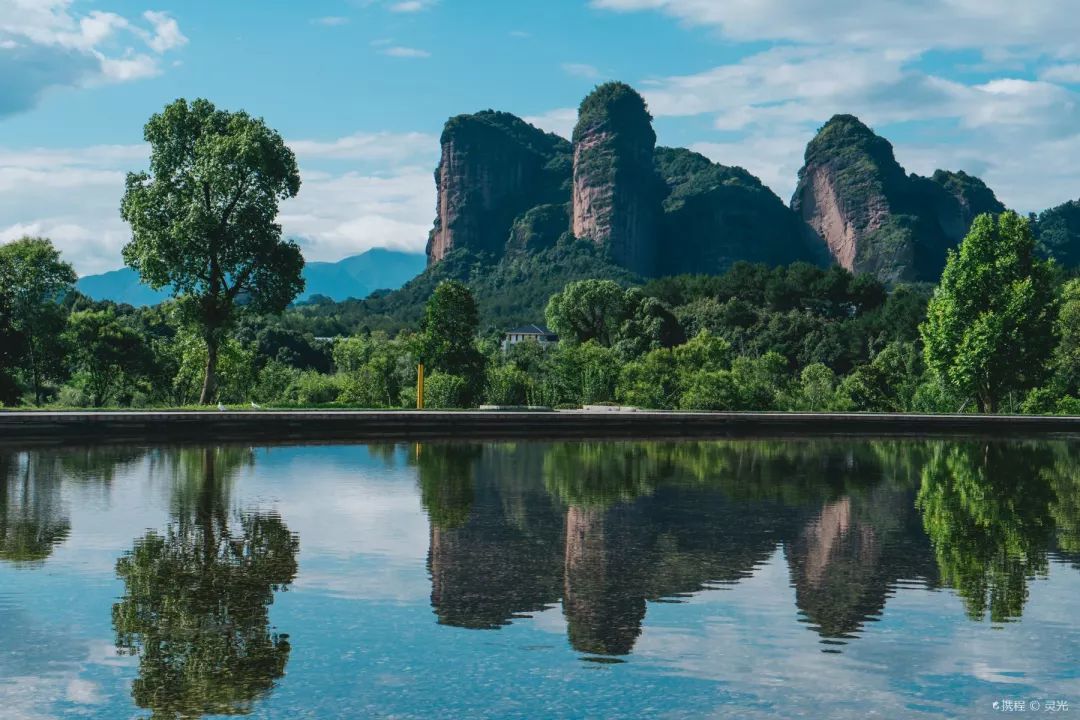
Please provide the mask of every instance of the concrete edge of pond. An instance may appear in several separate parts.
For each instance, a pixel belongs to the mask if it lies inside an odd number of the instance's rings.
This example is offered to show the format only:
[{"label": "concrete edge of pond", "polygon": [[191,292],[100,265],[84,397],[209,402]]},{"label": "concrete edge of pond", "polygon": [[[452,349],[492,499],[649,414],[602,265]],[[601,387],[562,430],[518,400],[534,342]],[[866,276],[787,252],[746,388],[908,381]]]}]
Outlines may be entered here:
[{"label": "concrete edge of pond", "polygon": [[16,443],[221,441],[309,442],[330,441],[521,439],[585,438],[701,438],[825,436],[963,436],[1036,437],[1080,435],[1080,417],[1045,416],[937,415],[858,413],[727,412],[709,413],[611,410],[542,412],[478,411],[394,411],[304,410],[290,411],[110,411],[96,412],[0,411],[0,443]]}]

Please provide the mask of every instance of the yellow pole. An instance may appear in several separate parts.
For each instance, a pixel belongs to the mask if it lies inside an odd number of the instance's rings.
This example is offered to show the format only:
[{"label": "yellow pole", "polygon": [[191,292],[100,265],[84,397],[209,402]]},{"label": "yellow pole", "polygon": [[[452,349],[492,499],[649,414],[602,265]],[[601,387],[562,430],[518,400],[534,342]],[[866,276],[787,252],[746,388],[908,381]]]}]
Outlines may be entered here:
[{"label": "yellow pole", "polygon": [[424,366],[421,362],[418,366],[417,387],[417,409],[422,410],[424,407]]}]

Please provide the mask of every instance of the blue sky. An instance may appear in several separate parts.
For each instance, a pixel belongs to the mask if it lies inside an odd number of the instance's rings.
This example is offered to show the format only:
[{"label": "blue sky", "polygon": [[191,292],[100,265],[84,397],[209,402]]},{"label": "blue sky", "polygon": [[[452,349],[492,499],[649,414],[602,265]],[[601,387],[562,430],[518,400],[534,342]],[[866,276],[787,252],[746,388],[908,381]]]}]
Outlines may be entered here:
[{"label": "blue sky", "polygon": [[982,175],[1006,204],[1024,212],[1080,197],[1080,17],[1069,0],[1017,3],[1013,0],[877,0],[547,0],[542,2],[479,0],[325,0],[306,2],[221,0],[0,0],[0,242],[28,233],[51,236],[82,274],[118,267],[127,231],[117,212],[124,172],[146,167],[140,129],[148,116],[176,97],[207,97],[223,108],[249,110],[280,130],[299,157],[305,184],[299,197],[281,207],[285,232],[301,239],[309,260],[334,260],[376,246],[422,250],[434,213],[433,169],[438,159],[438,134],[447,116],[491,107],[511,111],[553,132],[569,133],[578,101],[597,83],[614,77],[634,84],[651,104],[661,144],[689,146],[722,163],[745,166],[787,201],[794,186],[803,148],[815,129],[836,112],[855,112],[893,142],[907,170],[927,174],[939,166]]}]

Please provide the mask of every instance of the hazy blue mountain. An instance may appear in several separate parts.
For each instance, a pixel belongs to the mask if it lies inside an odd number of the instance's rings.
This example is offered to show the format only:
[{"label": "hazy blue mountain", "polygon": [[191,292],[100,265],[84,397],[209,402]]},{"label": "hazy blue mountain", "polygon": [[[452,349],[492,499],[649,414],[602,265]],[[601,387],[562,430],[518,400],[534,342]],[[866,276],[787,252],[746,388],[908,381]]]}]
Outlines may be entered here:
[{"label": "hazy blue mountain", "polygon": [[165,291],[156,291],[141,283],[137,272],[127,267],[97,275],[92,275],[79,278],[76,284],[76,290],[96,300],[106,300],[138,306],[154,305],[167,298],[170,294]]},{"label": "hazy blue mountain", "polygon": [[[397,289],[424,270],[426,263],[425,255],[377,248],[336,262],[308,262],[303,270],[307,289],[297,300],[304,300],[318,294],[337,300],[364,298],[377,289]],[[106,300],[138,306],[153,305],[167,298],[169,293],[162,291],[155,291],[140,282],[138,274],[129,267],[96,275],[87,276],[79,279],[76,286],[79,291],[96,300]]]},{"label": "hazy blue mountain", "polygon": [[397,289],[422,272],[427,264],[424,253],[409,253],[379,248],[375,248],[360,254],[348,257],[338,262],[308,262],[305,267],[306,290],[299,299],[303,300],[315,295],[322,295],[337,300],[344,300],[351,297],[361,299],[380,289]]}]

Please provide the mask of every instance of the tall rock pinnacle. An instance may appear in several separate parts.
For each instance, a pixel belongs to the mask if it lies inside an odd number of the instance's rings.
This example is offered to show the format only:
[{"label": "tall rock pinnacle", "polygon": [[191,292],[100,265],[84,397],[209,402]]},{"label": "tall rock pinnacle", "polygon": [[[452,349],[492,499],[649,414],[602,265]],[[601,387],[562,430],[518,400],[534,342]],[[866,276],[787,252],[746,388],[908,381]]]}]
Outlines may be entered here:
[{"label": "tall rock pinnacle", "polygon": [[633,271],[647,275],[654,273],[656,230],[660,208],[659,181],[656,175],[653,158],[656,139],[644,99],[625,83],[611,82],[599,86],[582,101],[574,133],[573,200],[573,234],[607,248],[617,263]]}]

